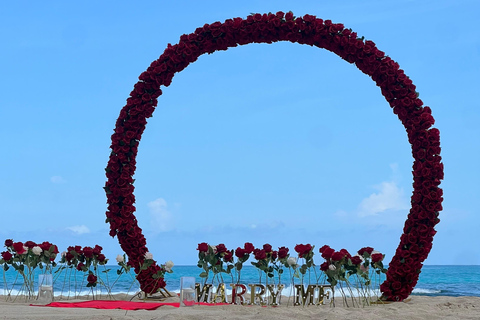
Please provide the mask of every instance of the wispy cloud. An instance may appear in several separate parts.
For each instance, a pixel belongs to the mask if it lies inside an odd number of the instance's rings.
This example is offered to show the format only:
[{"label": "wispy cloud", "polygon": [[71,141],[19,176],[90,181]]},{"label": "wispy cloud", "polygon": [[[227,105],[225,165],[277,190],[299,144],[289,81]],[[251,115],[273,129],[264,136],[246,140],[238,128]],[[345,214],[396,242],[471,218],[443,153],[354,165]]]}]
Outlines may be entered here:
[{"label": "wispy cloud", "polygon": [[399,181],[401,181],[401,176],[399,172],[397,163],[391,163],[390,167],[392,171],[392,176],[391,181],[385,181],[373,187],[378,191],[373,193],[361,201],[358,207],[358,216],[361,217],[374,216],[387,211],[394,211],[405,210],[410,207],[409,201],[405,195],[404,190],[399,187]]},{"label": "wispy cloud", "polygon": [[65,229],[69,230],[78,235],[90,233],[90,229],[87,226],[83,225],[78,225],[76,226],[68,227]]},{"label": "wispy cloud", "polygon": [[167,207],[167,203],[164,198],[159,198],[155,200],[148,203],[149,211],[150,209],[151,223],[152,229],[155,231],[159,231],[163,232],[173,229],[173,218],[172,214],[168,211]]},{"label": "wispy cloud", "polygon": [[383,182],[379,185],[374,187],[379,191],[372,194],[366,198],[362,200],[359,206],[359,211],[358,216],[363,217],[377,215],[388,210],[393,210],[395,211],[408,209],[409,205],[408,201],[404,194],[403,189],[399,188],[395,182],[391,181],[392,182]]},{"label": "wispy cloud", "polygon": [[66,183],[66,181],[63,177],[59,176],[52,176],[50,179],[51,182],[57,184]]}]

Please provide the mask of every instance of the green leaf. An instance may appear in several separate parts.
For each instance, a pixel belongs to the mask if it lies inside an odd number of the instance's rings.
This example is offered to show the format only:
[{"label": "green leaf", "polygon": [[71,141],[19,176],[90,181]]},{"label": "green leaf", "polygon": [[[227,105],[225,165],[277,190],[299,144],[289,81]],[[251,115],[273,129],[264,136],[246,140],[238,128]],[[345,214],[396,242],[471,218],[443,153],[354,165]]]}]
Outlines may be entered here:
[{"label": "green leaf", "polygon": [[208,274],[207,272],[204,272],[200,273],[199,277],[204,278],[205,278],[209,275]]}]

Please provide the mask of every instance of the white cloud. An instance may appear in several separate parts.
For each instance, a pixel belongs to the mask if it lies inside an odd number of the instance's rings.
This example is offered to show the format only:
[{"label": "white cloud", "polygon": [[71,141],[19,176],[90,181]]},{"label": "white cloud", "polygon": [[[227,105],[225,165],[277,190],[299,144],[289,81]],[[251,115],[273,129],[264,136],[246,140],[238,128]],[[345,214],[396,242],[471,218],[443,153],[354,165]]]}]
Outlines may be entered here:
[{"label": "white cloud", "polygon": [[173,227],[173,218],[172,214],[168,211],[167,206],[167,202],[163,198],[159,198],[149,203],[148,202],[148,206],[150,211],[151,221],[151,225],[154,231],[170,231]]},{"label": "white cloud", "polygon": [[401,210],[405,210],[410,207],[407,199],[404,195],[403,189],[399,188],[396,183],[392,181],[393,182],[383,182],[375,187],[375,188],[379,190],[378,193],[373,193],[368,197],[362,200],[359,206],[359,211],[358,216],[363,217],[377,215],[388,210],[396,211]]},{"label": "white cloud", "polygon": [[88,227],[84,225],[79,225],[75,226],[65,228],[79,235],[83,234],[90,233],[90,231]]},{"label": "white cloud", "polygon": [[66,181],[63,177],[59,176],[52,176],[50,179],[51,182],[57,184],[66,183]]}]

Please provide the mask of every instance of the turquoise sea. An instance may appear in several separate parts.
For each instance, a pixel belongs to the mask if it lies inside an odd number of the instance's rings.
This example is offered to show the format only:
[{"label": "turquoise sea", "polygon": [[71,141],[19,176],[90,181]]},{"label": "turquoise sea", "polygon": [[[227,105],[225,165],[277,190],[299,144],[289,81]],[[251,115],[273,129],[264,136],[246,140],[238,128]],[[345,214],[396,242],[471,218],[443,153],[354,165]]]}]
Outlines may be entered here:
[{"label": "turquoise sea", "polygon": [[[421,275],[412,295],[439,296],[480,296],[480,265],[465,266],[443,265],[428,265],[423,267]],[[66,269],[61,272],[53,273],[55,295],[74,295],[74,292],[86,294],[92,290],[86,287],[86,279],[82,273],[70,269]],[[138,286],[132,278],[133,274],[123,274],[119,277],[116,272],[118,266],[114,265],[99,268],[99,273],[103,282],[109,285],[112,294],[119,293],[126,293],[133,294],[138,291]],[[198,276],[202,270],[196,266],[174,266],[173,273],[167,273],[165,277],[167,284],[167,289],[172,292],[180,292],[180,277],[196,277],[197,282],[202,283],[202,279]],[[12,295],[17,294],[23,282],[14,270],[11,269],[3,273],[3,279],[0,283],[0,294],[6,294],[9,289]],[[242,271],[241,282],[245,284],[265,282],[265,275],[260,280],[258,270],[251,266],[245,266]],[[293,292],[289,275],[287,270],[282,277],[285,288],[282,293],[290,296]],[[38,275],[43,271],[38,269],[34,278],[35,290],[38,290]],[[230,275],[223,274],[223,279],[226,284],[233,283]],[[315,282],[315,275],[312,271],[310,276],[311,284]],[[96,290],[106,290],[100,284]],[[308,283],[307,277],[304,282]]]}]

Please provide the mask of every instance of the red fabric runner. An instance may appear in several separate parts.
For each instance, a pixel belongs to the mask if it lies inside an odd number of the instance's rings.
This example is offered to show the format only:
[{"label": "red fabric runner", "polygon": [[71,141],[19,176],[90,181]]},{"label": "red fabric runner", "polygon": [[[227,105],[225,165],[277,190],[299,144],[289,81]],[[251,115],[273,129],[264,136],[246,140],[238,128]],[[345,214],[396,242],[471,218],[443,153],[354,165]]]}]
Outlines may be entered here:
[{"label": "red fabric runner", "polygon": [[[85,308],[108,309],[138,310],[154,310],[162,306],[167,306],[180,307],[180,302],[168,303],[140,302],[126,301],[99,300],[91,300],[93,301],[75,302],[53,302],[44,306],[47,307],[76,308]],[[228,305],[228,303],[219,303],[215,304],[207,303],[198,303],[201,305],[207,305],[211,306],[218,305]],[[39,305],[30,305],[33,306],[41,306]]]}]

